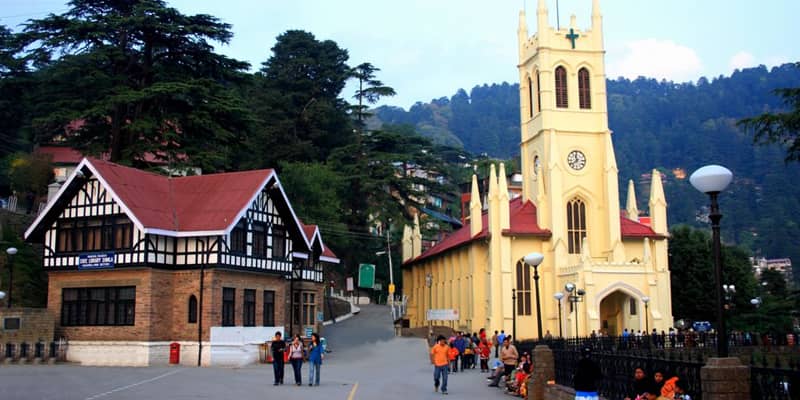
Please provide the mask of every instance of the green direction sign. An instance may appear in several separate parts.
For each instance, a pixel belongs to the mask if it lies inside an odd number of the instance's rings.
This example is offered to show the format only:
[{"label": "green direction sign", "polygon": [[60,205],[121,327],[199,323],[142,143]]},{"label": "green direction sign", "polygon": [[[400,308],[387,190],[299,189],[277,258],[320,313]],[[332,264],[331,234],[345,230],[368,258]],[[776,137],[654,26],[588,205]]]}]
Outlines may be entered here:
[{"label": "green direction sign", "polygon": [[358,287],[363,288],[373,289],[375,282],[375,264],[360,264],[359,266]]}]

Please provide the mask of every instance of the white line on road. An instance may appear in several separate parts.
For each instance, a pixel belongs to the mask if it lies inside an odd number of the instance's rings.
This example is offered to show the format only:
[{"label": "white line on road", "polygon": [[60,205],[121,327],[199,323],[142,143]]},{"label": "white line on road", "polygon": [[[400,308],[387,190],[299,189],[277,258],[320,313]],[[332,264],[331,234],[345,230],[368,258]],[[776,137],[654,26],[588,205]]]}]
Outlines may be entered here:
[{"label": "white line on road", "polygon": [[142,381],[121,387],[102,393],[91,396],[86,398],[85,400],[93,400],[121,391],[143,384],[155,381],[162,378],[175,374],[182,371],[179,369],[177,370],[171,371],[161,375]]},{"label": "white line on road", "polygon": [[353,400],[354,398],[354,396],[358,387],[358,382],[356,382],[353,387],[348,397],[348,400]]}]

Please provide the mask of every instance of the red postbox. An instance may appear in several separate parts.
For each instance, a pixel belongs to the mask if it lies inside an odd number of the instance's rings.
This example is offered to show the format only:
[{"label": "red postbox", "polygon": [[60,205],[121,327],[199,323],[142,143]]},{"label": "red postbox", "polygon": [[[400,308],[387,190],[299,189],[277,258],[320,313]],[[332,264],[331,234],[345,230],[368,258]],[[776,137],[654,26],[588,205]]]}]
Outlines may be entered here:
[{"label": "red postbox", "polygon": [[172,364],[179,364],[180,362],[180,344],[176,342],[174,342],[170,344],[170,350],[169,363]]}]

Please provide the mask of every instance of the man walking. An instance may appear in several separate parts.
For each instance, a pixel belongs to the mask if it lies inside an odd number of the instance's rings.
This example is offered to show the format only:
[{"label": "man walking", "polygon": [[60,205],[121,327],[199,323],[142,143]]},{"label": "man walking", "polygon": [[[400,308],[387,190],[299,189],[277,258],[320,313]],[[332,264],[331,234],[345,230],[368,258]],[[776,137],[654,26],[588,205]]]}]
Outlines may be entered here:
[{"label": "man walking", "polygon": [[276,386],[283,383],[284,375],[284,354],[286,345],[282,338],[281,332],[276,332],[275,336],[270,346],[273,360],[274,385]]},{"label": "man walking", "polygon": [[446,343],[446,338],[442,335],[438,335],[437,342],[431,349],[430,356],[431,362],[434,366],[434,392],[438,391],[440,386],[440,377],[441,379],[441,393],[446,396],[447,392],[448,364],[449,364],[448,355],[449,347]]}]

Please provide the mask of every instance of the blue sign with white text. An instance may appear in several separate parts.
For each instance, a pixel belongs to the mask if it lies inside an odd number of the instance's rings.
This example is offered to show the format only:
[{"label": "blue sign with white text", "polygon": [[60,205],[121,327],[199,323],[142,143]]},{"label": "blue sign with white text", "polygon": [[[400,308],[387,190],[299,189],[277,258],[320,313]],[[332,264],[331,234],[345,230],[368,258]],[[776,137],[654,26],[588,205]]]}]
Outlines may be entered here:
[{"label": "blue sign with white text", "polygon": [[109,253],[101,253],[81,254],[79,258],[78,270],[82,270],[99,269],[114,268],[115,253],[111,252]]}]

